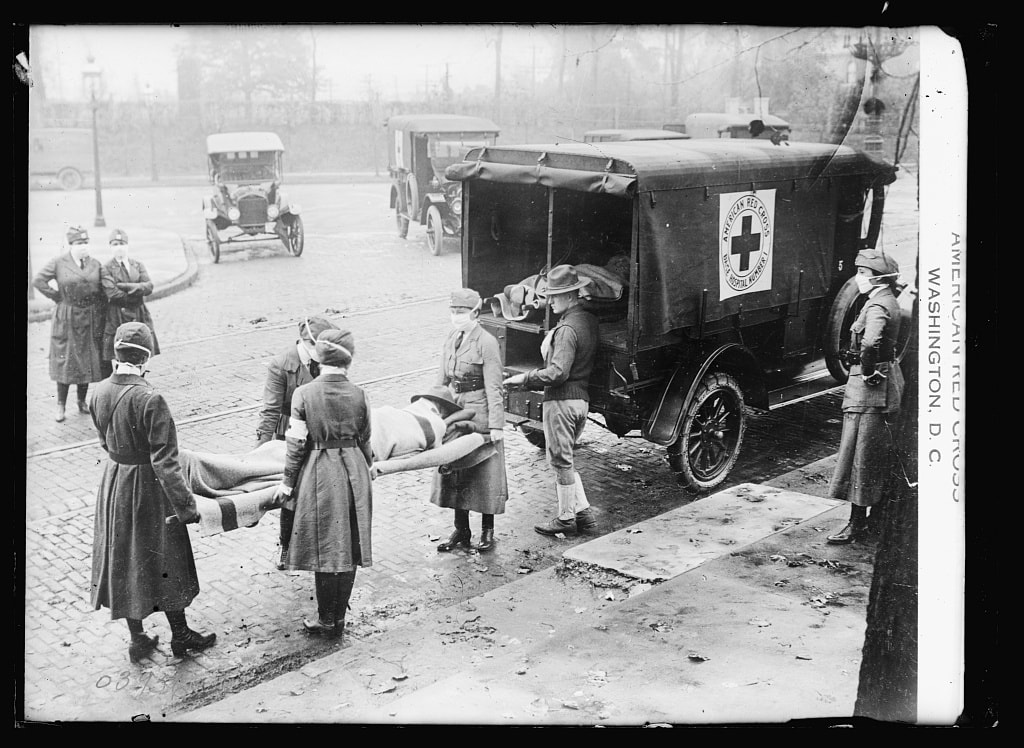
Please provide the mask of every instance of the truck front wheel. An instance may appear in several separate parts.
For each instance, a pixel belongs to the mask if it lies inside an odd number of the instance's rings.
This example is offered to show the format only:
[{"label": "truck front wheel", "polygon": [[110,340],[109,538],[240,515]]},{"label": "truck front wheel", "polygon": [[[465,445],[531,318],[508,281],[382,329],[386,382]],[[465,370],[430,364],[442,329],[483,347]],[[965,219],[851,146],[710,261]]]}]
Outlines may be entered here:
[{"label": "truck front wheel", "polygon": [[738,458],[745,430],[745,418],[742,392],[737,382],[731,375],[721,372],[711,372],[703,379],[686,411],[677,442],[669,447],[668,456],[670,467],[680,474],[680,479],[693,490],[704,491],[714,488],[725,480]]}]

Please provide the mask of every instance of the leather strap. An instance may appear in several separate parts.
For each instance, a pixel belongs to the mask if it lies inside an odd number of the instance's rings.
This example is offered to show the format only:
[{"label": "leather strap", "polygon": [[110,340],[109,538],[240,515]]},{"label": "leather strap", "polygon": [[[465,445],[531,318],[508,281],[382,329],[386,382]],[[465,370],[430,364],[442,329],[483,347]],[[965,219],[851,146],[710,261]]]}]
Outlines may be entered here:
[{"label": "leather strap", "polygon": [[320,442],[312,442],[310,449],[315,450],[319,450],[338,449],[354,447],[358,447],[358,441],[353,438],[342,438]]}]

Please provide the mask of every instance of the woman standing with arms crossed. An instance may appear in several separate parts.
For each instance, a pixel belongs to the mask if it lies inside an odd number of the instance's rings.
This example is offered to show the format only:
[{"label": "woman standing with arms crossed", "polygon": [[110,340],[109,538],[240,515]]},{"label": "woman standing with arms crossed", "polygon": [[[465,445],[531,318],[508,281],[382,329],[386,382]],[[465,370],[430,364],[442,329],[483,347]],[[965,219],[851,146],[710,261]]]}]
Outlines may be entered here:
[{"label": "woman standing with arms crossed", "polygon": [[58,410],[55,421],[64,422],[67,398],[71,385],[76,385],[78,410],[83,414],[90,413],[86,400],[89,383],[102,381],[109,373],[111,363],[102,361],[102,348],[105,323],[106,300],[101,281],[101,264],[91,257],[88,232],[83,228],[75,226],[68,229],[66,236],[68,251],[51,260],[33,279],[33,288],[57,303],[52,315],[49,360],[49,376],[57,385]]},{"label": "woman standing with arms crossed", "polygon": [[448,540],[436,546],[439,552],[449,552],[458,547],[471,547],[469,511],[481,513],[481,541],[472,547],[481,552],[490,551],[494,545],[494,515],[504,513],[508,494],[503,445],[504,412],[502,390],[502,364],[497,340],[480,326],[478,320],[482,301],[480,295],[472,289],[461,289],[452,293],[450,303],[452,329],[444,342],[437,383],[449,387],[459,407],[475,411],[474,424],[478,432],[489,434],[495,453],[478,464],[446,473],[436,472],[433,479],[431,502],[439,506],[454,509],[454,530]]},{"label": "woman standing with arms crossed", "polygon": [[365,392],[347,379],[354,351],[354,340],[351,332],[329,328],[318,335],[315,345],[320,364],[319,377],[295,390],[291,403],[291,414],[286,434],[287,450],[283,482],[276,492],[277,499],[294,494],[295,514],[286,560],[288,570],[314,571],[318,614],[316,620],[303,620],[306,633],[338,638],[343,632],[345,616],[354,583],[357,566],[372,566],[371,537],[372,488],[370,468],[372,464],[370,408]]}]

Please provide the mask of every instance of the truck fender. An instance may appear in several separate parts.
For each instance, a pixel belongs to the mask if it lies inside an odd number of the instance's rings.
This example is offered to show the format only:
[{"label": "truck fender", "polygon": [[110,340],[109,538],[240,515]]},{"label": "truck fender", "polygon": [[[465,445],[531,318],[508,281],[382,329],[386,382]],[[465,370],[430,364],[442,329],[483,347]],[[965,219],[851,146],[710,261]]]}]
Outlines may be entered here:
[{"label": "truck fender", "polygon": [[669,378],[658,402],[642,428],[642,435],[647,440],[663,446],[668,446],[677,440],[683,419],[697,389],[707,373],[713,369],[725,371],[735,377],[743,390],[745,404],[762,409],[768,409],[767,387],[755,356],[748,348],[737,343],[729,343],[718,348],[705,358],[699,366],[685,364],[678,367]]},{"label": "truck fender", "polygon": [[216,219],[218,215],[217,209],[210,197],[207,196],[202,199],[202,207],[204,218],[208,220]]}]

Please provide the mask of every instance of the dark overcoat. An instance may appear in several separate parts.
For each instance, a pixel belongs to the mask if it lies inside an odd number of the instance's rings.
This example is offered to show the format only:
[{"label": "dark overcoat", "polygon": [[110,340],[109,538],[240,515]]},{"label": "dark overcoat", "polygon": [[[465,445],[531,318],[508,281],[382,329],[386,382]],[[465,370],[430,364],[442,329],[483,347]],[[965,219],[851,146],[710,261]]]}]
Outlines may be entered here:
[{"label": "dark overcoat", "polygon": [[128,257],[128,268],[116,259],[112,259],[101,268],[101,283],[107,302],[106,318],[103,339],[103,359],[108,361],[114,358],[114,336],[118,327],[126,322],[141,322],[147,325],[152,333],[153,343],[152,355],[157,355],[160,351],[152,317],[144,301],[145,297],[153,293],[154,286],[143,263]]},{"label": "dark overcoat", "polygon": [[[369,469],[372,463],[370,410],[365,392],[339,372],[323,372],[317,379],[296,389],[292,399],[290,420],[305,423],[308,432],[304,442],[288,437],[283,484],[293,488],[295,518],[288,548],[287,569],[320,572],[342,572],[372,565],[371,529],[372,509],[372,486]],[[344,442],[346,446],[329,446],[331,442]]]},{"label": "dark overcoat", "polygon": [[112,618],[144,618],[155,611],[184,610],[200,591],[187,525],[180,523],[166,525],[165,518],[174,514],[184,520],[196,515],[195,500],[179,465],[176,427],[165,399],[140,376],[115,373],[93,389],[90,405],[92,418],[108,458],[97,495],[93,543],[91,601],[94,608],[109,607]]},{"label": "dark overcoat", "polygon": [[313,381],[313,377],[299,355],[296,342],[273,357],[269,363],[264,387],[263,404],[259,414],[257,432],[262,440],[283,439],[288,426],[292,398],[297,387]]},{"label": "dark overcoat", "polygon": [[[899,363],[895,359],[901,316],[899,305],[890,288],[885,286],[869,297],[851,328],[851,348],[859,353],[861,363],[851,366],[842,406],[844,414],[840,446],[829,492],[830,497],[844,499],[858,506],[872,506],[880,502],[890,468],[893,452],[893,428],[899,411],[904,388],[904,380]],[[880,384],[868,385],[861,378],[865,370],[881,372],[886,378]]]},{"label": "dark overcoat", "polygon": [[[503,429],[505,420],[502,390],[503,369],[498,341],[477,323],[467,330],[457,350],[458,330],[451,330],[444,342],[436,383],[451,387],[453,380],[483,379],[483,389],[453,394],[461,408],[475,411],[474,424],[481,433],[487,433],[491,429]],[[431,502],[441,507],[473,511],[485,514],[504,514],[508,493],[503,442],[493,444],[495,454],[474,466],[445,473],[435,472],[432,483]]]},{"label": "dark overcoat", "polygon": [[[101,264],[91,257],[86,260],[83,270],[68,251],[50,261],[33,279],[33,288],[57,303],[52,315],[49,360],[49,375],[52,380],[66,384],[84,384],[101,381],[104,377],[101,361],[106,305],[106,300],[101,281]],[[56,281],[57,290],[50,285],[50,281]]]}]

